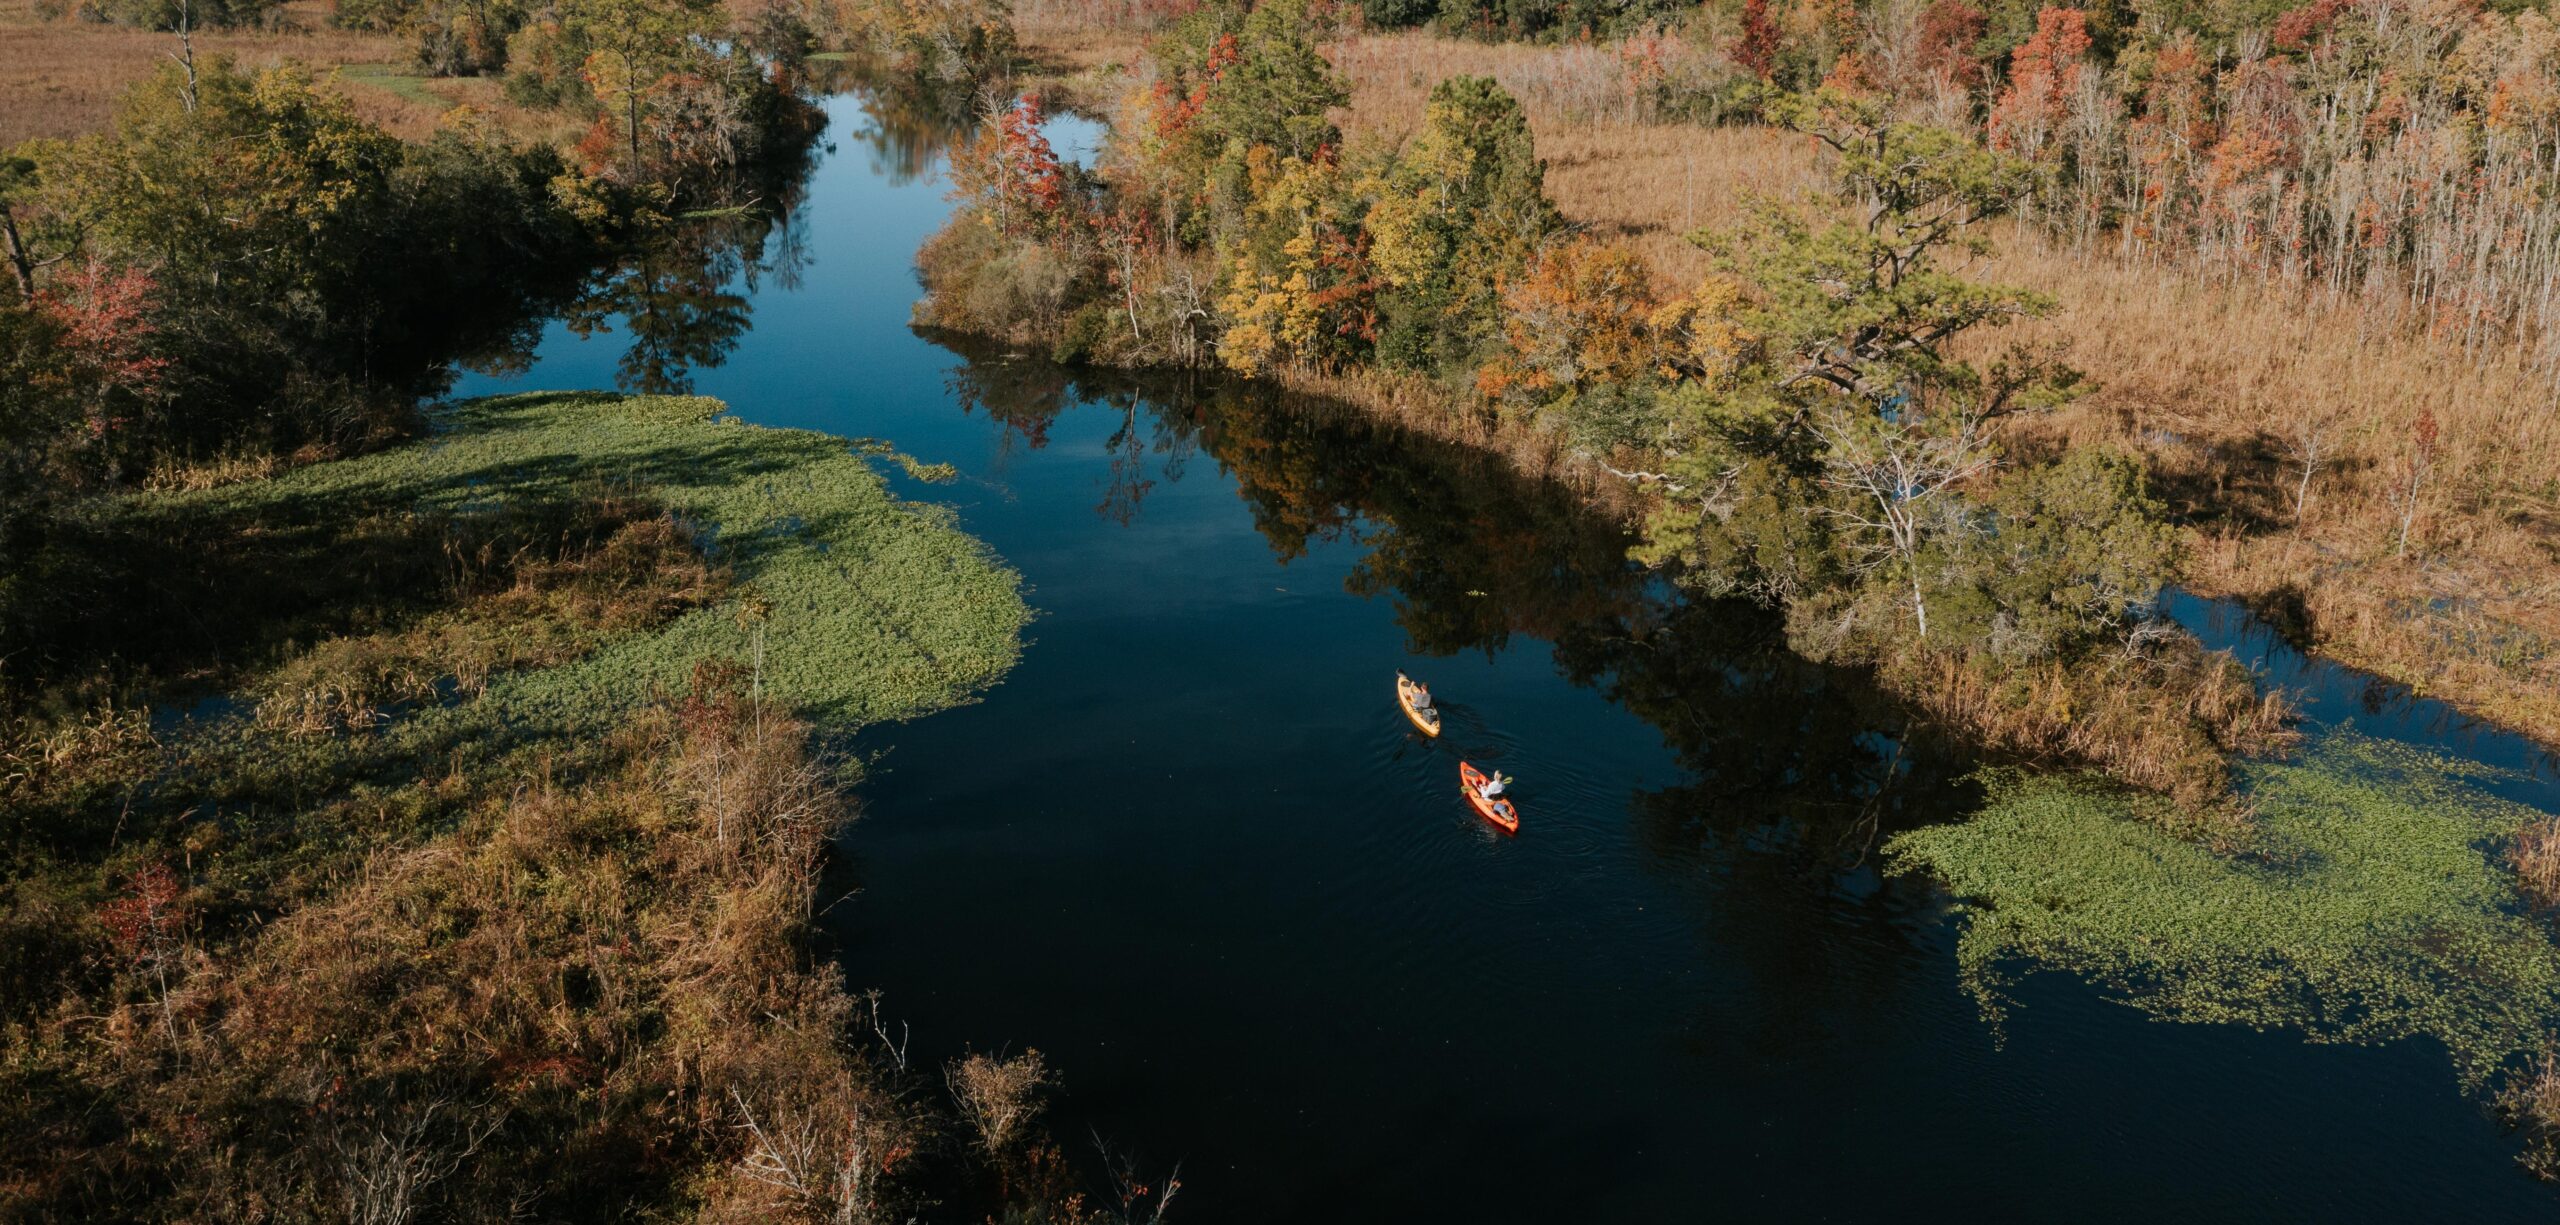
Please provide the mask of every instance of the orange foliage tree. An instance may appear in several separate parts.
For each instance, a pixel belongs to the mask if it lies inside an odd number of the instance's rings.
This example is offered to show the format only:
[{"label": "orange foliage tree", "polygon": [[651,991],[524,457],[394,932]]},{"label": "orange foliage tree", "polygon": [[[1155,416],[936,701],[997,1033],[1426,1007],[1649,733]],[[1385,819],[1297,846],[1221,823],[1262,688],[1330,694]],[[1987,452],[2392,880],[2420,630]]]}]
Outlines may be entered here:
[{"label": "orange foliage tree", "polygon": [[1649,319],[1657,305],[1646,262],[1627,245],[1580,237],[1549,248],[1503,294],[1505,351],[1478,371],[1477,387],[1487,398],[1568,390],[1592,381],[1619,381],[1641,376],[1657,365]]},{"label": "orange foliage tree", "polygon": [[2091,43],[2083,10],[2048,7],[2039,12],[2036,32],[2012,54],[2008,86],[1992,109],[1989,125],[1993,146],[2035,160],[2048,149],[2078,89]]}]

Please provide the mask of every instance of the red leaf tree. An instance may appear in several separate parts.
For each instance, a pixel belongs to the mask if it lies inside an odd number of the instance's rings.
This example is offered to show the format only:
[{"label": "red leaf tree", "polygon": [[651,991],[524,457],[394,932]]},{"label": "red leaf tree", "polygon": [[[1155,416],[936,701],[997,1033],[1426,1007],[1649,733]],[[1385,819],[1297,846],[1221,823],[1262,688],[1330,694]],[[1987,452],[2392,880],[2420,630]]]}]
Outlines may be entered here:
[{"label": "red leaf tree", "polygon": [[1771,11],[1767,0],[1746,0],[1741,15],[1741,29],[1728,48],[1728,53],[1735,62],[1765,82],[1771,78],[1783,48],[1783,35]]},{"label": "red leaf tree", "polygon": [[2008,86],[1995,105],[1990,120],[1990,134],[1994,146],[2033,157],[2043,150],[2063,119],[2071,98],[2078,90],[2091,40],[2082,9],[2048,7],[2039,12],[2037,32],[2014,51],[2011,61]]}]

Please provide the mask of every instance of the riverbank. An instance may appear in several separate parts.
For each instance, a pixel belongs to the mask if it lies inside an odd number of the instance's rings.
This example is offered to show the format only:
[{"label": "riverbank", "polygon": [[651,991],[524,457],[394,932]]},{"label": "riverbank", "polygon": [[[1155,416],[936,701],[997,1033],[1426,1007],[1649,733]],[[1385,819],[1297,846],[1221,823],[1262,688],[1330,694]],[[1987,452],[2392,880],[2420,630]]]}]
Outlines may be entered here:
[{"label": "riverbank", "polygon": [[61,640],[65,700],[108,686],[111,701],[28,703],[7,727],[0,962],[10,970],[1,1205],[14,1214],[165,1220],[201,1212],[606,1218],[681,1210],[708,1219],[837,1218],[931,1197],[1042,1194],[1009,1167],[1040,1142],[1026,1133],[945,1149],[897,1048],[870,1047],[871,1018],[813,944],[809,925],[830,841],[852,817],[846,736],[964,703],[1011,668],[1027,616],[1015,575],[937,510],[903,502],[840,439],[729,422],[713,400],[522,395],[454,406],[419,443],[201,490],[119,496],[81,508],[87,567],[49,579],[79,585],[99,623]]},{"label": "riverbank", "polygon": [[[1996,252],[1970,272],[2053,295],[2061,310],[2002,330],[1995,343],[2061,344],[2088,379],[2084,394],[2045,418],[2009,422],[2003,440],[2022,458],[2102,445],[2142,455],[2186,535],[2186,588],[2249,603],[2315,652],[2439,697],[2552,746],[2560,742],[2560,599],[2549,577],[2560,560],[2560,524],[2548,475],[2560,464],[2542,408],[2550,381],[2515,350],[2464,345],[2430,331],[2390,294],[2310,291],[2278,278],[2237,278],[2154,252],[2130,258],[2112,237],[2082,247],[2007,221],[1986,227]],[[1799,201],[1825,186],[1813,142],[1766,126],[1689,123],[1663,99],[1702,55],[1695,30],[1562,45],[1458,39],[1419,31],[1350,31],[1323,45],[1348,94],[1332,114],[1349,142],[1408,139],[1419,126],[1431,84],[1469,73],[1499,80],[1520,102],[1547,168],[1546,187],[1569,220],[1632,245],[1661,284],[1686,287],[1711,272],[1710,258],[1683,236],[1740,220],[1753,198]],[[1036,63],[1059,66],[1074,97],[1101,93],[1139,69],[1155,24],[1142,13],[1074,2],[1023,5],[1015,23]],[[2406,549],[2398,547],[2415,421],[2433,420],[2437,437]]]},{"label": "riverbank", "polygon": [[[1920,215],[1972,190],[1996,213],[2025,179],[1951,134],[1893,125],[1877,107],[1830,92],[1785,104],[1840,148],[1838,192],[1899,200],[1885,227],[1918,236],[1915,248],[1862,258],[1861,238],[1764,217],[1695,239],[1724,252],[1734,271],[1685,294],[1659,294],[1631,248],[1577,232],[1544,187],[1548,169],[1519,100],[1491,76],[1452,76],[1431,86],[1419,132],[1401,143],[1358,142],[1333,120],[1351,92],[1320,51],[1333,19],[1305,6],[1205,12],[1166,27],[1133,73],[1092,72],[1063,88],[1088,112],[1096,90],[1116,86],[1122,142],[1094,167],[1063,166],[1036,131],[1042,104],[1031,95],[953,151],[959,213],[918,254],[928,293],[915,319],[1071,361],[1130,367],[1210,363],[1351,400],[1424,432],[1499,449],[1531,473],[1569,472],[1594,502],[1642,522],[1641,556],[1705,597],[1747,596],[1783,613],[1790,641],[1810,658],[1867,668],[1935,720],[2021,762],[2090,768],[2177,799],[2197,829],[2230,831],[2228,758],[2284,743],[2282,702],[2148,613],[2180,551],[2139,463],[2109,450],[2003,461],[1991,438],[2006,420],[2070,399],[2078,376],[2043,355],[1974,360],[1955,341],[2054,309],[2032,292],[1955,279],[1971,246]],[[1869,386],[1896,386],[1926,410],[1877,415]],[[1871,141],[1914,142],[1904,158],[1860,159]],[[1806,267],[1828,270],[1837,291],[1807,293]]]}]

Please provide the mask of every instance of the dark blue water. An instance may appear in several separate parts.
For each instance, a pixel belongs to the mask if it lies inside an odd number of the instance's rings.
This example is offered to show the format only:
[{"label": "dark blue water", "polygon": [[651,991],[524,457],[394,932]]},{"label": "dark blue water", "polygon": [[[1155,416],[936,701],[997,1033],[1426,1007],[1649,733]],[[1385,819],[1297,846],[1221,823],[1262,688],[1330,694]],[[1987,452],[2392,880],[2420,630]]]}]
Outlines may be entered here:
[{"label": "dark blue water", "polygon": [[[460,389],[690,384],[756,422],[883,438],[964,476],[908,495],[945,503],[1024,574],[1038,618],[1020,668],[978,705],[862,736],[880,758],[847,848],[859,892],[829,910],[853,984],[880,986],[926,1057],[1036,1046],[1065,1076],[1053,1121],[1076,1156],[1089,1129],[1186,1180],[1176,1217],[1196,1221],[2105,1220],[2538,1221],[2560,1201],[2513,1167],[2514,1149],[2429,1047],[2315,1047],[2285,1034],[2153,1022],[2072,978],[2030,977],[1999,1035],[1958,987],[1948,906],[1928,881],[1880,878],[1865,850],[1891,831],[1965,812],[1962,753],[1908,734],[1889,701],[1774,649],[1775,630],[1752,610],[1682,604],[1622,562],[1624,539],[1555,491],[1343,412],[1224,385],[1073,378],[1029,356],[949,349],[908,331],[912,253],[946,211],[925,150],[880,138],[856,99],[836,98],[831,154],[780,232],[674,294],[726,335],[627,362],[628,329],[586,338],[556,326],[529,371]],[[2199,603],[2181,615],[2319,694],[2312,714],[2543,771],[2526,798],[2553,803],[2548,767],[2512,738],[2458,730],[2429,710],[2362,687]],[[1473,817],[1455,789],[1460,757],[1518,775],[1524,832],[1506,839]],[[1429,681],[1450,727],[1440,744],[1413,736],[1390,701],[1397,668]]]}]

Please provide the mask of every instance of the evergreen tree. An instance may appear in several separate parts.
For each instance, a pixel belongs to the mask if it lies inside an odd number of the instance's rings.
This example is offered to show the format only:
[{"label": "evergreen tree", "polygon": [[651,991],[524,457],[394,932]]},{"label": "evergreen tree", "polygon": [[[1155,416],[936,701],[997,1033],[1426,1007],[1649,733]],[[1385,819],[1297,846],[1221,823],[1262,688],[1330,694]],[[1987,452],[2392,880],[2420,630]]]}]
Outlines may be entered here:
[{"label": "evergreen tree", "polygon": [[1544,189],[1544,163],[1537,157],[1528,123],[1519,102],[1491,78],[1461,76],[1443,81],[1430,94],[1422,132],[1376,183],[1369,218],[1373,261],[1392,290],[1381,299],[1386,323],[1380,342],[1380,355],[1391,364],[1414,369],[1455,369],[1471,365],[1480,350],[1501,337],[1501,289],[1564,224]]}]

